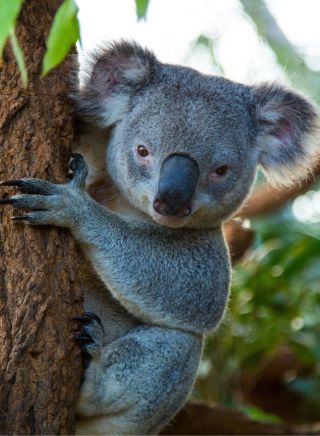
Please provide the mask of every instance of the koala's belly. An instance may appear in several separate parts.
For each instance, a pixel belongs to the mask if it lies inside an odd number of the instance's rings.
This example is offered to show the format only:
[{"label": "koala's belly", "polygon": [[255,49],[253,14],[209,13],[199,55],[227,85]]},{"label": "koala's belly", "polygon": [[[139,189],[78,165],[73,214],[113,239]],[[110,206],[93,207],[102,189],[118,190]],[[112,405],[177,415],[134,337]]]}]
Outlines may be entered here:
[{"label": "koala's belly", "polygon": [[91,266],[84,264],[81,269],[81,278],[84,283],[84,287],[85,291],[84,296],[84,307],[85,311],[93,312],[100,317],[104,326],[106,335],[106,340],[108,343],[124,335],[133,328],[141,324],[141,322],[136,319],[123,308],[112,296],[110,292],[96,275]]}]

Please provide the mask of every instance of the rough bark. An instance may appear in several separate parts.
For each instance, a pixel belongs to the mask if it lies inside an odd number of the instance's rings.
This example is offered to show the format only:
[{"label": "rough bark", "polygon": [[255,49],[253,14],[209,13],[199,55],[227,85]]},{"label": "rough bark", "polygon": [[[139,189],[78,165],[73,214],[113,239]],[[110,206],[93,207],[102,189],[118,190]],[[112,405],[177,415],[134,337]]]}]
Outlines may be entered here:
[{"label": "rough bark", "polygon": [[[66,231],[49,228],[32,228],[11,222],[12,210],[1,210],[0,245],[0,434],[63,434],[72,433],[74,426],[73,404],[78,391],[81,366],[79,351],[73,340],[74,323],[70,319],[82,311],[82,293],[77,274],[78,266],[81,258],[72,239]],[[68,159],[73,133],[71,104],[67,97],[67,79],[71,66],[70,57],[45,79],[40,79],[41,63],[45,48],[45,43],[59,0],[26,0],[17,23],[17,36],[25,54],[30,83],[28,90],[23,90],[17,66],[9,46],[5,49],[3,65],[0,72],[0,157],[0,180],[27,176],[44,178],[56,182],[65,180]],[[1,188],[1,197],[15,191]]]}]

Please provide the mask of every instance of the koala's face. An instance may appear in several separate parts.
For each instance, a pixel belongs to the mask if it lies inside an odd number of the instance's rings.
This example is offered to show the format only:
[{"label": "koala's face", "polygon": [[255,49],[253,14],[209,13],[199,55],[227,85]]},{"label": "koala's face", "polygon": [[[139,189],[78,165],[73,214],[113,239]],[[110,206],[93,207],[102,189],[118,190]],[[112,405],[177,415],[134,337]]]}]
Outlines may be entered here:
[{"label": "koala's face", "polygon": [[304,176],[312,158],[311,141],[317,130],[317,115],[313,105],[299,95],[276,86],[247,87],[222,78],[205,76],[191,69],[161,64],[151,53],[136,45],[121,43],[95,55],[91,74],[82,92],[80,103],[88,113],[97,117],[103,126],[113,125],[113,134],[108,149],[107,164],[110,175],[126,199],[136,208],[159,224],[173,228],[184,227],[210,227],[215,226],[232,214],[245,199],[253,182],[258,164],[275,180],[285,183]]},{"label": "koala's face", "polygon": [[211,84],[209,79],[201,78],[205,81],[203,89],[181,84],[179,87],[172,85],[153,87],[135,100],[133,108],[116,127],[108,151],[109,172],[125,197],[137,208],[148,215],[159,224],[171,227],[209,227],[216,224],[231,214],[241,203],[247,194],[254,178],[257,164],[257,153],[254,149],[250,150],[250,121],[248,111],[244,111],[231,95],[224,96],[216,89],[217,83]]}]

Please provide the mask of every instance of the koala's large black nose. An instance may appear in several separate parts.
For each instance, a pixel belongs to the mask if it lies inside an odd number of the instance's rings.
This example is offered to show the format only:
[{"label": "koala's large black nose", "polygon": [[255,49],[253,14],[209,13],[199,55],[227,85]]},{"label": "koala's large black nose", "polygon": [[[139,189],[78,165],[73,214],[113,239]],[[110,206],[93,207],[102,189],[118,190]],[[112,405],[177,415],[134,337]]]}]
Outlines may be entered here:
[{"label": "koala's large black nose", "polygon": [[161,168],[157,194],[153,203],[154,210],[158,213],[165,216],[168,215],[180,218],[188,216],[192,210],[192,198],[194,194],[199,177],[199,169],[197,163],[189,157],[184,155],[174,154],[168,157],[163,163]]}]

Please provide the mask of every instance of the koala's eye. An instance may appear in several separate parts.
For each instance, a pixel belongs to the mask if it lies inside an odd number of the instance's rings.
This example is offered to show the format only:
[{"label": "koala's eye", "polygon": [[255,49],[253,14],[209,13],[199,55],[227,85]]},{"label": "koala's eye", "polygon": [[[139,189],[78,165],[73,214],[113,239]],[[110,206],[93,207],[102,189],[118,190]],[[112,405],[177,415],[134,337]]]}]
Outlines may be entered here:
[{"label": "koala's eye", "polygon": [[137,148],[137,152],[139,156],[144,158],[148,156],[149,155],[149,151],[146,147],[142,145],[138,145]]},{"label": "koala's eye", "polygon": [[225,165],[223,165],[214,169],[212,173],[211,172],[209,177],[211,182],[216,182],[220,180],[222,180],[229,170],[229,166]]},{"label": "koala's eye", "polygon": [[227,165],[223,165],[221,166],[217,168],[216,168],[215,172],[218,176],[222,176],[226,174],[228,170],[229,169]]}]

